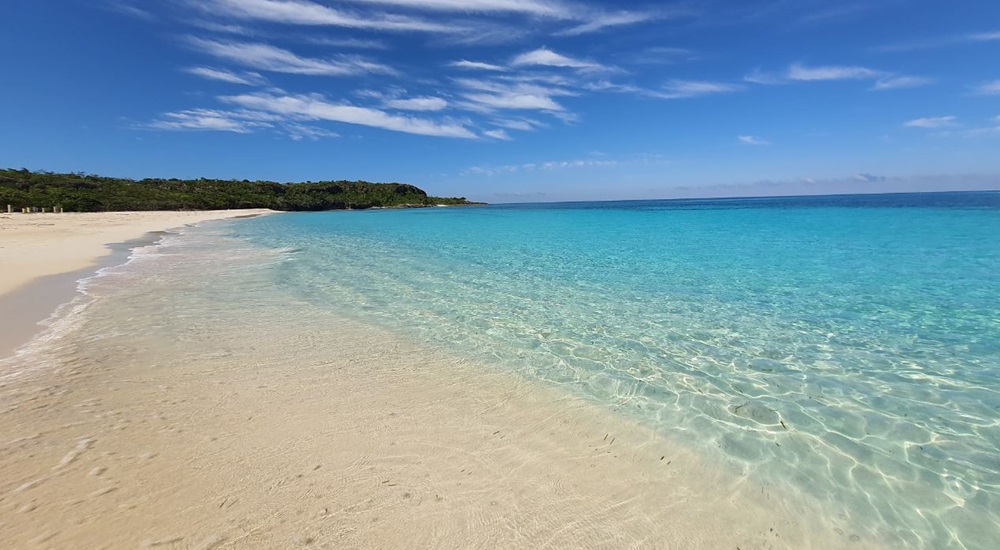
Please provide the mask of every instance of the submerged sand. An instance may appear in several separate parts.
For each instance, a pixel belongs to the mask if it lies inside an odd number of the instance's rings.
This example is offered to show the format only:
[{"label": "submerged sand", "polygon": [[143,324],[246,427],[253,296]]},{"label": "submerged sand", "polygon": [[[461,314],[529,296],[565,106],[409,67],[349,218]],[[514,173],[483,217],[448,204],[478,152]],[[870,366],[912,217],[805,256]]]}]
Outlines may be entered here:
[{"label": "submerged sand", "polygon": [[75,280],[89,275],[102,260],[113,252],[109,245],[138,239],[149,233],[207,221],[268,214],[274,211],[262,209],[247,210],[68,213],[0,214],[0,358],[10,355],[16,347],[24,343],[41,329],[36,324],[48,317],[59,304],[69,301],[75,294]]},{"label": "submerged sand", "polygon": [[732,467],[677,444],[630,420],[625,410],[609,411],[565,392],[426,347],[372,327],[342,319],[296,323],[256,316],[267,304],[248,304],[246,311],[188,311],[196,325],[178,332],[140,315],[142,290],[133,289],[96,300],[89,312],[94,319],[131,319],[131,332],[93,321],[85,339],[71,333],[53,351],[0,362],[0,385],[0,529],[4,547],[17,548],[727,548],[865,548],[866,544]]}]

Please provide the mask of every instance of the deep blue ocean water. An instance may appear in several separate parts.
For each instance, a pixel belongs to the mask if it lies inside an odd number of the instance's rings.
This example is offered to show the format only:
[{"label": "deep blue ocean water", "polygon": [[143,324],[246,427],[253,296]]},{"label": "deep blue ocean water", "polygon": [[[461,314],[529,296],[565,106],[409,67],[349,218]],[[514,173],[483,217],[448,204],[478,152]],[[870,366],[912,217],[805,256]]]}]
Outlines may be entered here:
[{"label": "deep blue ocean water", "polygon": [[723,456],[747,475],[801,495],[896,547],[996,549],[1000,534],[1000,192],[506,205],[482,207],[286,214],[226,225],[228,234],[287,254],[269,273],[275,286],[310,302],[565,389],[633,417],[670,436]]}]

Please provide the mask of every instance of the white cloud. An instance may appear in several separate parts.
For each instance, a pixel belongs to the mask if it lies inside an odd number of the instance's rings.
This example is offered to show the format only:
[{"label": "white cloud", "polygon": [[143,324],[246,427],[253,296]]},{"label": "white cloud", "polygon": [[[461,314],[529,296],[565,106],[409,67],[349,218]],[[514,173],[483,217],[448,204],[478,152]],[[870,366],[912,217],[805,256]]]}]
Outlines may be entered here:
[{"label": "white cloud", "polygon": [[496,129],[494,130],[484,131],[483,134],[485,136],[500,140],[508,141],[512,139],[505,130],[501,129]]},{"label": "white cloud", "polygon": [[282,73],[310,75],[338,76],[371,73],[391,74],[395,72],[389,67],[357,57],[343,56],[337,59],[322,59],[301,57],[290,51],[266,44],[222,41],[194,38],[188,40],[193,46],[207,54],[241,64],[255,69]]},{"label": "white cloud", "polygon": [[769,145],[771,143],[756,136],[750,135],[742,135],[737,137],[738,141],[744,144],[756,146],[764,146]]},{"label": "white cloud", "polygon": [[606,80],[599,80],[601,81],[588,82],[583,85],[584,89],[591,91],[602,92],[635,93],[646,93],[646,90],[636,86],[627,84],[619,84]]},{"label": "white cloud", "polygon": [[587,70],[606,70],[604,66],[594,62],[576,59],[565,56],[543,47],[517,56],[511,62],[511,66],[543,66],[573,68]]},{"label": "white cloud", "polygon": [[477,70],[496,71],[506,71],[506,68],[498,65],[488,63],[464,60],[451,62],[449,65],[457,68]]},{"label": "white cloud", "polygon": [[939,117],[930,117],[914,119],[904,123],[904,127],[915,128],[925,128],[930,129],[954,127],[957,126],[956,117],[954,116],[943,116]]},{"label": "white cloud", "polygon": [[931,49],[974,43],[996,41],[1000,40],[1000,31],[990,32],[927,38],[915,41],[895,43],[886,45],[876,48],[876,51],[889,53]]},{"label": "white cloud", "polygon": [[524,110],[562,111],[565,109],[551,98],[543,95],[510,93],[510,94],[481,94],[465,94],[464,97],[476,106],[489,108],[486,110],[501,109]]},{"label": "white cloud", "polygon": [[744,82],[763,85],[773,85],[782,84],[786,82],[784,79],[777,75],[763,71],[759,68],[755,68],[755,69],[743,77]]},{"label": "white cloud", "polygon": [[588,21],[582,24],[563,31],[555,33],[558,36],[574,36],[597,31],[611,27],[631,25],[648,21],[659,18],[653,14],[641,12],[633,12],[624,11],[615,13],[597,15]]},{"label": "white cloud", "polygon": [[462,32],[467,29],[443,23],[437,23],[399,15],[359,14],[342,11],[320,4],[306,0],[208,0],[198,5],[203,9],[218,14],[242,19],[266,21],[276,23],[312,26],[333,26],[371,30],[398,31],[416,31],[438,33],[449,33]]},{"label": "white cloud", "polygon": [[561,2],[533,0],[347,0],[356,3],[385,5],[397,7],[438,11],[455,11],[465,13],[488,13],[509,12],[557,18],[569,18],[573,17],[574,7]]},{"label": "white cloud", "polygon": [[471,139],[477,136],[461,124],[445,121],[440,122],[428,119],[394,115],[373,108],[333,103],[318,95],[282,95],[266,93],[256,93],[222,97],[221,100],[249,109],[281,115],[293,120],[321,120],[360,125],[414,134],[444,137],[466,138]]},{"label": "white cloud", "polygon": [[492,124],[499,127],[512,130],[527,131],[532,131],[538,128],[545,127],[543,123],[530,119],[523,119],[499,119],[491,121]]},{"label": "white cloud", "polygon": [[558,86],[548,86],[520,80],[516,78],[499,80],[493,79],[486,80],[465,78],[458,78],[453,80],[458,86],[467,90],[462,95],[466,102],[458,106],[472,111],[491,112],[499,109],[547,111],[551,114],[565,112],[564,108],[552,98],[558,96],[571,96],[577,93]]},{"label": "white cloud", "polygon": [[931,84],[933,80],[921,77],[905,76],[898,76],[894,77],[888,77],[879,79],[871,89],[873,91],[880,91],[896,89],[919,87]]},{"label": "white cloud", "polygon": [[1000,80],[994,80],[994,81],[985,83],[975,87],[972,93],[979,95],[995,95],[1000,94]]},{"label": "white cloud", "polygon": [[392,99],[385,102],[386,107],[402,110],[419,111],[438,111],[443,110],[448,107],[448,102],[442,98],[434,97],[416,97],[414,98]]},{"label": "white cloud", "polygon": [[151,128],[163,130],[194,130],[223,131],[237,133],[250,133],[255,130],[272,126],[269,122],[255,119],[260,117],[256,117],[254,113],[203,109],[192,109],[182,111],[166,113],[158,120],[154,121],[147,126]]},{"label": "white cloud", "polygon": [[197,28],[207,31],[223,34],[229,34],[249,36],[255,33],[247,28],[239,25],[222,23],[210,21],[193,20],[188,23]]},{"label": "white cloud", "polygon": [[1000,31],[994,31],[996,32],[981,33],[970,35],[968,38],[969,40],[978,42],[995,41],[1000,41]]},{"label": "white cloud", "polygon": [[896,75],[886,72],[858,66],[825,66],[811,67],[796,63],[791,65],[782,75],[764,71],[757,67],[743,77],[744,82],[763,85],[774,85],[787,84],[791,82],[809,82],[855,80],[875,80],[869,91],[880,91],[918,87],[934,83],[930,78],[902,75]]},{"label": "white cloud", "polygon": [[787,79],[795,81],[825,81],[848,80],[857,80],[874,79],[880,77],[884,73],[864,67],[850,66],[829,66],[809,67],[797,63],[790,66],[787,73]]},{"label": "white cloud", "polygon": [[208,79],[238,84],[254,86],[267,84],[267,80],[258,73],[252,72],[236,73],[228,70],[205,67],[194,67],[185,69],[185,72]]},{"label": "white cloud", "polygon": [[282,127],[291,139],[295,141],[299,141],[303,139],[316,140],[323,138],[340,137],[337,133],[320,128],[311,126],[293,123],[283,123]]},{"label": "white cloud", "polygon": [[662,90],[647,90],[642,93],[651,97],[662,99],[679,99],[738,92],[742,90],[742,86],[726,83],[703,81],[674,80],[667,83]]}]

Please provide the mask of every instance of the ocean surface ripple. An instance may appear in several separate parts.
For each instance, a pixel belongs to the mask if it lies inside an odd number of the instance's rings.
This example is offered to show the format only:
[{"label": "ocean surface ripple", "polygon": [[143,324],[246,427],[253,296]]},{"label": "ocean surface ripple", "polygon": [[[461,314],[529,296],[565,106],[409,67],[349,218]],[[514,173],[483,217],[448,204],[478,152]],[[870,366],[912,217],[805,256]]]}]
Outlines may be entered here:
[{"label": "ocean surface ripple", "polygon": [[891,545],[919,548],[993,548],[1000,534],[1000,193],[946,193],[942,194],[517,205],[478,208],[288,214],[225,226],[226,233],[285,254],[271,274],[274,286],[310,302],[560,386],[725,457],[745,473],[820,504],[830,514],[858,525],[860,530]]}]

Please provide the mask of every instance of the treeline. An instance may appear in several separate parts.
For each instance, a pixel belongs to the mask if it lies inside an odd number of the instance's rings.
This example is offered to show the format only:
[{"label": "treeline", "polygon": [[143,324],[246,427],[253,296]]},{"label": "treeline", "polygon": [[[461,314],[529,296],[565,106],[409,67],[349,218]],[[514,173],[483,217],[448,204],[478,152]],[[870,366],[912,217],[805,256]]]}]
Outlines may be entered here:
[{"label": "treeline", "polygon": [[8,204],[18,211],[25,207],[63,208],[66,212],[233,209],[264,208],[288,211],[310,211],[383,207],[450,205],[472,204],[464,198],[446,198],[430,197],[421,189],[412,185],[395,183],[372,183],[361,181],[330,181],[283,184],[269,181],[199,179],[195,180],[165,179],[148,179],[138,180],[104,177],[79,173],[64,174],[0,168],[0,211],[5,211]]}]

